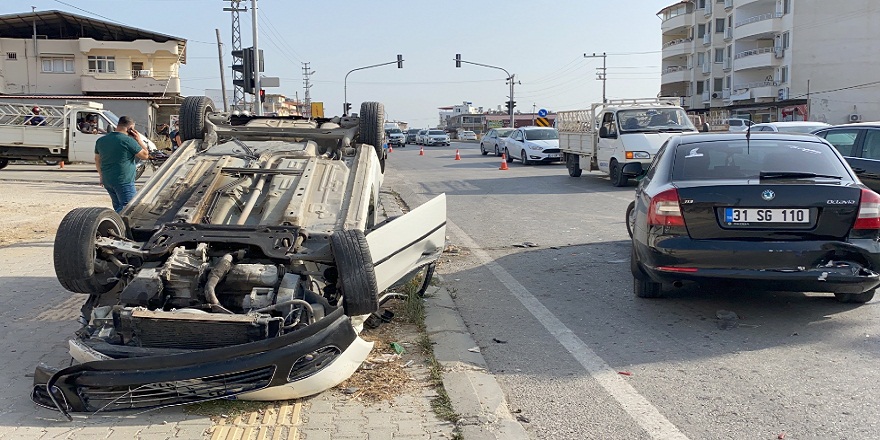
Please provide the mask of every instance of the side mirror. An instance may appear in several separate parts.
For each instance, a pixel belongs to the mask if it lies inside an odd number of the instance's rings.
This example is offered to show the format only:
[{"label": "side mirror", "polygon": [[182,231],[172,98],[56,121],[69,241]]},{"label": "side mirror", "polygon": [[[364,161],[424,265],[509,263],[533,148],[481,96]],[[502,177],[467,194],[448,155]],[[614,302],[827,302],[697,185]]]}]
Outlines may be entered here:
[{"label": "side mirror", "polygon": [[607,127],[603,126],[599,128],[599,137],[602,138],[616,139],[618,134],[614,133],[609,133]]},{"label": "side mirror", "polygon": [[643,171],[641,162],[631,162],[625,164],[620,172],[625,176],[630,177],[636,177],[642,174]]}]

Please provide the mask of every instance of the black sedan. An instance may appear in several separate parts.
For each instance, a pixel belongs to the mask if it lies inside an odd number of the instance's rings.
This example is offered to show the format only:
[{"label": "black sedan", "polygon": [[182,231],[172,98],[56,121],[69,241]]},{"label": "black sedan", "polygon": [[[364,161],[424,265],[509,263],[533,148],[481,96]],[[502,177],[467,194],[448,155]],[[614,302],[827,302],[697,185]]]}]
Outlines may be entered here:
[{"label": "black sedan", "polygon": [[[640,297],[659,297],[663,286],[680,286],[687,281],[745,286],[761,290],[829,292],[842,302],[863,303],[871,300],[880,278],[880,196],[862,184],[837,150],[825,141],[814,136],[793,134],[724,133],[673,136],[660,151],[637,188],[633,214],[627,218],[633,234],[631,264],[635,294]],[[623,169],[626,174],[637,175],[640,170]]]}]

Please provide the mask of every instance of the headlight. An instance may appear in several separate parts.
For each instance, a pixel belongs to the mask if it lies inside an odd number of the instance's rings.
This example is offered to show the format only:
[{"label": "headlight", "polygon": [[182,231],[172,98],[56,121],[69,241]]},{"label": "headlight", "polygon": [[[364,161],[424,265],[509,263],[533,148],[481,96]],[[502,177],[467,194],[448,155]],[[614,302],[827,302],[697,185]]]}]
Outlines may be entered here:
[{"label": "headlight", "polygon": [[536,145],[528,145],[528,148],[531,150],[543,151],[543,147]]},{"label": "headlight", "polygon": [[648,152],[636,151],[635,152],[627,151],[625,154],[626,159],[650,159],[650,155]]}]

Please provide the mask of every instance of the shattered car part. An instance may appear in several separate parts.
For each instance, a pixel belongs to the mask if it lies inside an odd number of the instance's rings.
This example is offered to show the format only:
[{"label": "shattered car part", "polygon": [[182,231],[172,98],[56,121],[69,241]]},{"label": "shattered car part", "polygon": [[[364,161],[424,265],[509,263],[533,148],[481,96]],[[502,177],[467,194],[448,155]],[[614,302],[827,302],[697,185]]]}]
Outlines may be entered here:
[{"label": "shattered car part", "polygon": [[103,208],[76,208],[63,219],[55,245],[56,275],[67,290],[90,295],[83,309],[83,326],[69,342],[70,354],[78,364],[58,370],[41,364],[35,372],[32,398],[36,403],[65,413],[157,408],[223,398],[277,400],[308,396],[343,382],[364,362],[373,345],[357,337],[367,316],[377,311],[381,292],[426,270],[426,286],[445,244],[446,200],[443,194],[391,222],[378,223],[378,196],[384,174],[384,111],[380,103],[364,103],[359,116],[307,120],[296,117],[265,117],[213,112],[213,103],[205,97],[187,97],[181,108],[181,132],[185,140],[120,215]]}]

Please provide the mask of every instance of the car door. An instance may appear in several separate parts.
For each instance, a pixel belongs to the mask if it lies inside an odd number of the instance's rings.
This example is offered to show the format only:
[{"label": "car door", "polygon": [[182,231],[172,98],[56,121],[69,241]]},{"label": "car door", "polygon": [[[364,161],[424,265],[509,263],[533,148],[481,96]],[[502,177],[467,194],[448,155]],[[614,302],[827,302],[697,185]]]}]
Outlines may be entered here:
[{"label": "car door", "polygon": [[617,126],[613,112],[605,112],[602,116],[600,128],[604,127],[607,132],[607,137],[598,137],[597,156],[597,161],[600,171],[608,172],[610,168],[610,161],[613,155],[619,140]]},{"label": "car door", "polygon": [[854,169],[858,168],[865,171],[859,173],[860,180],[872,190],[880,192],[880,129],[876,128],[871,128],[862,130],[860,143],[861,145],[861,153],[859,158],[848,159]]},{"label": "car door", "polygon": [[75,116],[71,121],[69,132],[70,137],[69,142],[70,148],[68,154],[69,161],[94,163],[96,141],[105,134],[104,128],[109,126],[109,122],[100,115],[98,126],[102,128],[100,133],[87,133],[78,128],[80,121],[85,121],[91,115],[95,114],[92,112],[87,112],[81,111],[76,113]]},{"label": "car door", "polygon": [[493,129],[488,131],[483,139],[483,144],[485,149],[490,152],[494,152],[494,148],[497,143],[497,132]]},{"label": "car door", "polygon": [[399,217],[369,232],[366,237],[373,263],[378,290],[382,292],[418,269],[437,260],[445,248],[446,236],[446,195],[442,194]]},{"label": "car door", "polygon": [[524,138],[523,134],[521,130],[515,130],[507,139],[508,150],[511,157],[518,159],[521,158],[521,153],[523,146]]}]

